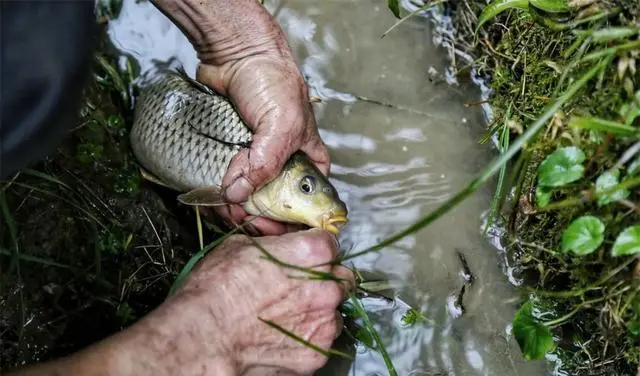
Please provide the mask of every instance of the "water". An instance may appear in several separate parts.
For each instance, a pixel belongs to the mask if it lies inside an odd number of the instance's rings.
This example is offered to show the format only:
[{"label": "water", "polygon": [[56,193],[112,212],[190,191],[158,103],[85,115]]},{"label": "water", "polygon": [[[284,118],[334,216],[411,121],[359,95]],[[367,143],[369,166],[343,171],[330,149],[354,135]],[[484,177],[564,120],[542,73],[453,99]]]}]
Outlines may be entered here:
[{"label": "water", "polygon": [[[463,105],[481,99],[478,87],[470,83],[453,83],[447,68],[449,63],[446,52],[431,41],[441,37],[425,18],[415,19],[397,28],[384,38],[379,38],[395,21],[383,1],[267,1],[266,5],[282,25],[313,94],[323,100],[315,107],[321,134],[331,151],[333,181],[350,209],[350,224],[340,238],[342,248],[348,251],[361,250],[402,229],[443,202],[470,180],[496,154],[491,145],[478,145],[486,120],[482,108]],[[545,375],[551,373],[539,362],[524,362],[510,331],[510,321],[518,304],[508,268],[504,265],[501,250],[482,238],[483,217],[491,201],[491,187],[487,186],[447,215],[416,235],[408,237],[381,252],[354,259],[353,264],[360,269],[378,273],[402,285],[394,292],[397,298],[393,304],[381,299],[369,299],[365,302],[400,375]],[[111,23],[109,33],[116,46],[137,58],[143,70],[151,69],[154,61],[178,60],[192,76],[195,72],[196,56],[187,40],[174,25],[148,2],[125,1],[121,17]],[[386,368],[379,354],[360,348],[354,363],[334,359],[318,374],[327,375],[387,375]],[[464,313],[455,302],[464,281],[462,264],[457,252],[464,256],[475,279],[463,296]],[[411,327],[402,327],[401,318],[409,305],[420,310],[430,319]],[[390,104],[386,106],[358,99],[362,97]]]}]

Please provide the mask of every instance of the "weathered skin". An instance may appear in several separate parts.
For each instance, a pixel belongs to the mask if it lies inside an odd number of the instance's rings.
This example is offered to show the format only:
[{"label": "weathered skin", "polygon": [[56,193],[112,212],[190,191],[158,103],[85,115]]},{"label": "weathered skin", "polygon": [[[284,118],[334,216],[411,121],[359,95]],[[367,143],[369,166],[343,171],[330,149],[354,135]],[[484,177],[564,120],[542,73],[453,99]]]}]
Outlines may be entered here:
[{"label": "weathered skin", "polygon": [[[220,188],[223,178],[232,159],[241,149],[249,146],[252,140],[252,133],[229,101],[198,82],[188,78],[184,72],[164,71],[161,76],[143,87],[134,114],[134,122],[130,136],[133,152],[140,163],[156,182],[181,192],[189,192],[187,201],[205,206],[220,205]],[[347,209],[334,188],[328,180],[305,154],[298,152],[291,157],[277,177],[250,196],[243,206],[249,214],[262,216],[283,222],[302,223],[312,227],[321,227],[337,235],[340,226],[347,222]]]}]

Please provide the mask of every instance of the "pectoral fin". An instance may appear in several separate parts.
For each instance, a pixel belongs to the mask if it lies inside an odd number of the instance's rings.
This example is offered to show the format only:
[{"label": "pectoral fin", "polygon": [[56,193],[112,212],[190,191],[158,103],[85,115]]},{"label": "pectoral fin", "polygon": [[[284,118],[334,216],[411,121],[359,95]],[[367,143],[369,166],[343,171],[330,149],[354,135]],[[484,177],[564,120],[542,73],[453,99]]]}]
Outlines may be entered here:
[{"label": "pectoral fin", "polygon": [[174,188],[164,182],[159,178],[147,171],[143,168],[140,168],[140,171],[142,178],[156,184],[163,186],[167,188],[173,189]]},{"label": "pectoral fin", "polygon": [[221,187],[217,186],[208,186],[194,189],[188,192],[179,195],[178,200],[185,205],[200,206],[216,206],[227,205],[228,203],[224,201],[222,193]]}]

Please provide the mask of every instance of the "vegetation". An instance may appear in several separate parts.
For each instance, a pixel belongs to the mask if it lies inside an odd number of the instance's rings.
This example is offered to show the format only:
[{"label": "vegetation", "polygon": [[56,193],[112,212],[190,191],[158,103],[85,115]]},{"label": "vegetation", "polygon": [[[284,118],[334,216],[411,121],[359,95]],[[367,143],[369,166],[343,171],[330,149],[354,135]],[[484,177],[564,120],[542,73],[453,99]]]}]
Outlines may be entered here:
[{"label": "vegetation", "polygon": [[525,302],[514,318],[513,331],[526,359],[539,359],[550,353],[558,354],[564,369],[573,375],[611,374],[634,375],[640,362],[640,248],[640,122],[640,4],[634,1],[497,0],[487,3],[477,0],[464,0],[447,3],[442,8],[453,17],[455,29],[453,45],[474,55],[472,62],[454,62],[458,75],[468,74],[471,69],[488,81],[492,93],[487,100],[495,113],[483,142],[493,139],[502,155],[460,194],[466,197],[468,191],[496,173],[500,173],[492,212],[493,224],[508,228],[503,240],[524,281]]}]

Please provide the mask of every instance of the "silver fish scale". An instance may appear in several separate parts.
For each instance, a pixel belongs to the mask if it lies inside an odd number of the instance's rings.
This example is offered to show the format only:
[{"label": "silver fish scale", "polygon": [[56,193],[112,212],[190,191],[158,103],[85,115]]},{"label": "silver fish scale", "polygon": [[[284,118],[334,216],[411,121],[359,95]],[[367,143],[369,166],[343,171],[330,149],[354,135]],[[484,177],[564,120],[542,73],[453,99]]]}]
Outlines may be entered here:
[{"label": "silver fish scale", "polygon": [[197,84],[175,73],[170,72],[157,81],[142,89],[134,114],[134,122],[130,136],[132,149],[140,164],[149,172],[173,188],[184,191],[204,186],[220,185],[231,159],[252,139],[252,133],[239,116],[231,104],[223,97],[212,92],[206,93],[196,87]]}]

